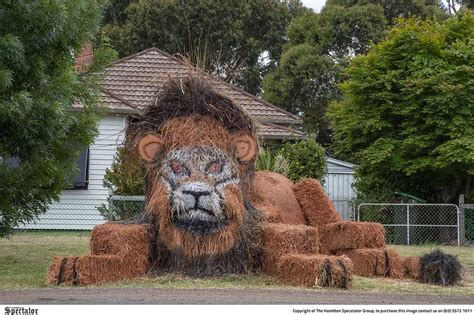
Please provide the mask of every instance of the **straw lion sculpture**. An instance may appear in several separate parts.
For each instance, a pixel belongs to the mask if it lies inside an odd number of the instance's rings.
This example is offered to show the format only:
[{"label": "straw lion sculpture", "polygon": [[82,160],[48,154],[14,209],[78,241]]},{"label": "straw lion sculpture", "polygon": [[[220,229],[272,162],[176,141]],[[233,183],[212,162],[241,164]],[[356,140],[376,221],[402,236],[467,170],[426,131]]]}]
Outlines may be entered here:
[{"label": "straw lion sculpture", "polygon": [[227,274],[264,272],[292,285],[351,288],[352,275],[422,278],[419,257],[401,257],[394,251],[385,247],[383,227],[378,223],[343,222],[317,180],[305,179],[295,184],[281,175],[269,172],[255,172],[255,162],[258,152],[254,123],[243,111],[230,100],[216,93],[201,79],[191,77],[183,80],[170,80],[156,102],[128,126],[126,144],[132,154],[140,154],[147,170],[147,200],[145,212],[134,222],[107,223],[96,226],[91,234],[91,255],[75,257],[55,257],[49,268],[48,282],[52,284],[89,285],[164,273],[176,273],[193,276],[215,276]]}]

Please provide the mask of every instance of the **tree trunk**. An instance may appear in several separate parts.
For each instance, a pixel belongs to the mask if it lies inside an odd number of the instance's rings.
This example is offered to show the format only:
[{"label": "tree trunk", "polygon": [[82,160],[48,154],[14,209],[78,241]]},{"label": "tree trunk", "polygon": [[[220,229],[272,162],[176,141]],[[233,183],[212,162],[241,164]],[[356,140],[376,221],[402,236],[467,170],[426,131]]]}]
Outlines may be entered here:
[{"label": "tree trunk", "polygon": [[462,183],[462,179],[460,176],[456,175],[455,178],[455,183],[450,187],[446,187],[443,189],[443,193],[442,202],[444,203],[448,203],[452,202]]},{"label": "tree trunk", "polygon": [[[442,203],[449,203],[453,202],[454,197],[459,190],[462,184],[462,178],[456,175],[454,184],[450,187],[444,187],[443,190]],[[450,244],[454,239],[452,234],[449,228],[441,228],[439,232],[438,239],[439,244]],[[449,219],[452,214],[442,211],[438,212],[438,224],[448,224]]]},{"label": "tree trunk", "polygon": [[470,201],[471,184],[472,175],[467,175],[467,177],[465,181],[464,190],[464,194],[468,201],[469,199]]}]

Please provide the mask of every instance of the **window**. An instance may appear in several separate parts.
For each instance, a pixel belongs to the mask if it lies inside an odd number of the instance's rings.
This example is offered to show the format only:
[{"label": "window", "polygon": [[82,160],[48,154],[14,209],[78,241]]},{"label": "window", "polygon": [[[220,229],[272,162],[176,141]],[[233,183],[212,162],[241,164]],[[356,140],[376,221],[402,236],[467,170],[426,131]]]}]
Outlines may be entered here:
[{"label": "window", "polygon": [[72,185],[73,187],[70,189],[86,189],[88,188],[89,176],[89,148],[86,148],[80,155],[77,161],[77,167],[79,170],[78,174],[74,177]]}]

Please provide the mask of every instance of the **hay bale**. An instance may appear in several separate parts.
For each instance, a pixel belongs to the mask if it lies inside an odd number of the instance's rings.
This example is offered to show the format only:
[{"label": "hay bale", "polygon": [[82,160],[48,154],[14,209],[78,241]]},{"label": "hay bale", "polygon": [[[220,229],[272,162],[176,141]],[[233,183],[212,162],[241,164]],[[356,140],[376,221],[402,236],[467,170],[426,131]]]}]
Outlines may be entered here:
[{"label": "hay bale", "polygon": [[[88,285],[116,281],[123,279],[130,279],[138,275],[134,272],[135,270],[134,266],[128,262],[124,262],[122,257],[114,255],[90,255],[80,257],[77,259],[75,271],[77,275],[77,282],[74,284],[81,285]],[[67,274],[64,279],[64,283],[70,283],[71,279]],[[74,275],[74,270],[72,270],[72,274]]]},{"label": "hay bale", "polygon": [[71,285],[90,285],[116,281],[126,279],[131,279],[146,273],[147,260],[146,263],[138,257],[134,259],[126,259],[125,257],[116,255],[88,255],[86,256],[79,256],[55,257],[49,267],[48,274],[48,283],[58,285],[62,284]]},{"label": "hay bale", "polygon": [[105,224],[97,225],[93,229],[90,242],[91,252],[94,255],[108,254],[113,255],[136,256],[149,256],[149,245],[150,235],[148,225],[142,224],[128,224],[106,223]]},{"label": "hay bale", "polygon": [[47,283],[51,284],[88,285],[109,282],[124,279],[129,279],[145,274],[147,270],[149,263],[150,244],[149,243],[150,238],[147,225],[130,225],[107,223],[95,227],[92,233],[91,242],[91,249],[92,255],[80,256],[54,257],[52,262],[49,267]]},{"label": "hay bale", "polygon": [[456,256],[444,253],[440,250],[435,250],[430,253],[423,255],[420,259],[420,264],[419,279],[421,282],[445,286],[454,285],[461,281],[462,266]]},{"label": "hay bale", "polygon": [[274,274],[276,270],[279,261],[282,256],[288,254],[304,254],[313,255],[319,253],[319,236],[317,228],[303,225],[271,224],[266,224],[264,227],[264,244],[265,252],[263,270],[269,274]]},{"label": "hay bale", "polygon": [[[50,264],[48,268],[47,284],[54,285],[58,285],[62,283],[62,279],[64,278],[64,270],[68,259],[67,258],[69,257],[55,256]],[[73,258],[71,260],[75,258],[73,256]]]},{"label": "hay bale", "polygon": [[333,223],[320,227],[321,245],[321,253],[326,254],[333,254],[341,250],[364,248],[383,248],[385,245],[385,231],[382,225],[378,223],[366,222],[354,222],[345,221],[337,223]]},{"label": "hay bale", "polygon": [[339,214],[325,192],[319,181],[310,178],[306,178],[295,184],[294,191],[305,217],[309,224],[309,225],[319,227],[327,224],[341,221],[341,218]]},{"label": "hay bale", "polygon": [[121,224],[105,223],[107,224],[98,225],[93,229],[90,246],[92,255],[116,255],[120,257],[120,267],[121,273],[125,273],[124,278],[130,272],[137,275],[145,273],[149,264],[150,252],[150,242],[151,238],[148,225],[132,224]]},{"label": "hay bale", "polygon": [[402,258],[393,250],[385,248],[384,249],[374,248],[364,248],[362,249],[346,250],[338,251],[336,255],[344,255],[351,259],[354,266],[354,274],[366,277],[378,276],[396,278],[402,278],[405,274],[405,269]]},{"label": "hay bale", "polygon": [[294,285],[308,287],[333,287],[347,289],[351,288],[352,284],[352,272],[353,266],[351,260],[344,256],[307,255],[297,254],[291,254],[281,257],[276,276],[282,281]]},{"label": "hay bale", "polygon": [[97,284],[111,281],[115,281],[120,279],[129,278],[129,274],[123,274],[119,269],[120,263],[121,265],[120,257],[115,255],[105,255],[95,256],[79,256],[55,257],[49,268],[48,279],[48,283],[58,285],[62,284],[71,285],[86,285]]},{"label": "hay bale", "polygon": [[276,223],[299,224],[305,224],[307,223],[304,217],[300,206],[293,190],[294,185],[292,181],[280,174],[267,171],[257,171],[254,176],[254,192],[250,194],[250,201],[257,209],[261,210],[264,217]]},{"label": "hay bale", "polygon": [[403,257],[403,264],[405,271],[405,276],[410,278],[417,279],[419,278],[420,262],[420,257],[413,256],[409,256],[407,257]]}]

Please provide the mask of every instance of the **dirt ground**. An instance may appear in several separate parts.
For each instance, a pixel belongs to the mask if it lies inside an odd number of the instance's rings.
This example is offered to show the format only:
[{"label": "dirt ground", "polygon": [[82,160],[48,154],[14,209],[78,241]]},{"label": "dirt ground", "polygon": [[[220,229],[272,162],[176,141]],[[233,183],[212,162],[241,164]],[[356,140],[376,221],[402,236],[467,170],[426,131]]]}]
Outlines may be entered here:
[{"label": "dirt ground", "polygon": [[474,296],[451,296],[408,294],[367,293],[361,292],[334,290],[303,290],[253,289],[174,289],[130,288],[50,288],[52,289],[30,290],[0,291],[0,304],[142,304],[288,304],[292,305],[299,304],[396,304],[400,305],[413,304],[474,304]]}]

